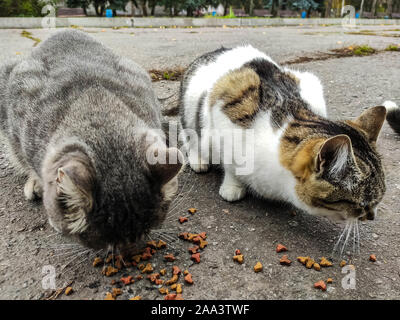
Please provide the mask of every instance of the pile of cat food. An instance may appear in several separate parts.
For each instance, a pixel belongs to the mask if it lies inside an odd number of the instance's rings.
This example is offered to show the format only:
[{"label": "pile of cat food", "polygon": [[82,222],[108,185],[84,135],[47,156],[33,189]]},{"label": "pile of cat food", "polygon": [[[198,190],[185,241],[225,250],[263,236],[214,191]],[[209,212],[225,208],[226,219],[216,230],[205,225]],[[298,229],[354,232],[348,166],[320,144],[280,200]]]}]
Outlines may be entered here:
[{"label": "pile of cat food", "polygon": [[[193,275],[187,270],[181,270],[179,266],[175,265],[157,270],[151,262],[153,256],[167,248],[167,243],[162,240],[155,241],[147,241],[145,248],[140,253],[130,257],[123,257],[120,255],[109,255],[105,260],[97,256],[93,262],[93,267],[102,267],[102,274],[107,277],[111,277],[123,272],[123,270],[129,267],[137,269],[137,275],[124,273],[119,280],[112,280],[110,285],[113,285],[112,291],[106,293],[105,300],[116,300],[123,292],[123,287],[132,285],[136,282],[144,279],[155,285],[161,295],[163,295],[165,300],[183,300],[183,296],[184,286],[190,286],[194,284]],[[202,252],[208,244],[206,232],[195,233],[185,232],[178,234],[178,238],[192,244],[188,249],[188,257],[193,263],[197,264],[201,262],[201,256]],[[176,257],[171,253],[163,252],[163,261],[166,263],[175,263]],[[197,210],[191,207],[188,212],[193,215]],[[134,296],[129,300],[140,300],[142,296]]]}]

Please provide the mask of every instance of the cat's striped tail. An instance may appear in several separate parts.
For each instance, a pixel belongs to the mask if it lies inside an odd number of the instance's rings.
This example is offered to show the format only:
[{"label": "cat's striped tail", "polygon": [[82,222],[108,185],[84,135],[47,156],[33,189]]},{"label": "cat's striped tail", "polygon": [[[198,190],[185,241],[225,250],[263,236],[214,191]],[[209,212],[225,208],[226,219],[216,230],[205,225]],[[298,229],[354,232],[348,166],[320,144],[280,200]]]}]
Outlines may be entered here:
[{"label": "cat's striped tail", "polygon": [[386,118],[389,124],[395,132],[396,131],[399,135],[400,133],[400,107],[396,105],[396,103],[392,101],[385,101],[383,105],[384,105],[387,110],[387,116]]}]

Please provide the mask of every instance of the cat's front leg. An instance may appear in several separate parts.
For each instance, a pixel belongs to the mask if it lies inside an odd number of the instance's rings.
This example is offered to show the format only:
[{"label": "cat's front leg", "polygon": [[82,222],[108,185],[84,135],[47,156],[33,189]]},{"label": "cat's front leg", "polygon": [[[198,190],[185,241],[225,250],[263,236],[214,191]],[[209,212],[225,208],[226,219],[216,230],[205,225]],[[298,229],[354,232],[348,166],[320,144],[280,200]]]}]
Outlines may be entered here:
[{"label": "cat's front leg", "polygon": [[240,200],[244,198],[246,194],[246,189],[240,181],[236,178],[234,174],[227,170],[225,172],[224,179],[219,191],[220,196],[225,200],[231,202]]},{"label": "cat's front leg", "polygon": [[27,182],[25,184],[24,189],[24,193],[27,200],[33,200],[42,198],[43,189],[41,181],[37,174],[35,172],[31,171],[29,174]]}]

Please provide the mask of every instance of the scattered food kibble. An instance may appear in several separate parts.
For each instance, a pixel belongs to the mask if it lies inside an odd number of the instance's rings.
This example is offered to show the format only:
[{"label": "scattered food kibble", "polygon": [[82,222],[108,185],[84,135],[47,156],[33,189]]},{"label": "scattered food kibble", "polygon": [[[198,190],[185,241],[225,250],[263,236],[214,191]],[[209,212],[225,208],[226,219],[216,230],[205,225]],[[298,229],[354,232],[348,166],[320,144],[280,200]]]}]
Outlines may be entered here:
[{"label": "scattered food kibble", "polygon": [[167,294],[164,299],[165,300],[175,300],[177,296],[177,294],[173,293],[169,293],[171,294]]},{"label": "scattered food kibble", "polygon": [[168,254],[164,256],[164,260],[170,262],[172,262],[176,260],[176,258],[172,255],[174,254]]},{"label": "scattered food kibble", "polygon": [[162,294],[164,294],[168,295],[169,293],[168,289],[164,287],[160,287],[162,288],[159,288],[159,292]]},{"label": "scattered food kibble", "polygon": [[342,260],[340,263],[340,267],[342,268],[347,264],[346,261]]},{"label": "scattered food kibble", "polygon": [[141,259],[141,256],[140,255],[136,255],[132,257],[132,261],[133,260],[137,263],[139,263]]},{"label": "scattered food kibble", "polygon": [[108,266],[104,268],[102,273],[106,276],[109,277],[117,273],[118,271],[119,270],[111,266]]},{"label": "scattered food kibble", "polygon": [[200,249],[204,249],[208,244],[208,242],[204,240],[201,238],[200,237],[200,242],[198,244],[200,248]]},{"label": "scattered food kibble", "polygon": [[151,264],[149,263],[141,270],[143,274],[144,273],[152,273],[154,270]]},{"label": "scattered food kibble", "polygon": [[171,290],[176,290],[177,286],[177,284],[175,283],[170,286]]},{"label": "scattered food kibble", "polygon": [[129,276],[125,277],[121,277],[120,281],[125,285],[128,285],[134,282],[134,281],[132,276]]},{"label": "scattered food kibble", "polygon": [[183,224],[183,223],[188,221],[188,218],[186,217],[179,217],[179,219],[178,219],[181,224]]},{"label": "scattered food kibble", "polygon": [[290,266],[291,264],[291,259],[290,261],[287,255],[283,255],[281,259],[280,260],[280,264],[283,265]]},{"label": "scattered food kibble", "polygon": [[183,272],[185,276],[186,275],[190,273],[188,272],[190,271],[186,270]]},{"label": "scattered food kibble", "polygon": [[189,273],[187,273],[184,278],[185,282],[189,284],[193,284],[194,282],[192,278],[192,275]]},{"label": "scattered food kibble", "polygon": [[131,298],[129,299],[131,300],[140,300],[143,298],[140,296],[135,296]]},{"label": "scattered food kibble", "polygon": [[332,278],[328,278],[326,282],[330,284],[333,283],[333,279]]},{"label": "scattered food kibble", "polygon": [[326,287],[327,289],[325,282],[322,280],[319,281],[314,284],[314,288],[320,289],[324,291],[326,291]]},{"label": "scattered food kibble", "polygon": [[188,211],[190,214],[193,214],[197,212],[197,209],[193,208],[189,208]]},{"label": "scattered food kibble", "polygon": [[65,295],[67,295],[67,296],[73,293],[73,291],[72,287],[68,286],[65,290]]},{"label": "scattered food kibble", "polygon": [[244,261],[244,256],[241,254],[237,255],[236,254],[233,258],[233,260],[239,263],[240,264],[242,264]]},{"label": "scattered food kibble", "polygon": [[241,255],[241,253],[240,249],[236,249],[235,251],[235,255]]},{"label": "scattered food kibble", "polygon": [[276,252],[278,253],[286,251],[288,251],[288,250],[284,245],[280,244],[278,244],[276,248]]},{"label": "scattered food kibble", "polygon": [[122,290],[119,288],[113,288],[112,291],[112,295],[114,298],[122,294]]},{"label": "scattered food kibble", "polygon": [[96,257],[93,262],[93,267],[96,267],[102,264],[103,263],[103,259],[99,258],[101,257]]},{"label": "scattered food kibble", "polygon": [[377,261],[376,255],[375,254],[371,254],[369,258],[370,261],[375,262]]},{"label": "scattered food kibble", "polygon": [[198,234],[203,240],[206,240],[207,237],[206,232],[202,232]]},{"label": "scattered food kibble", "polygon": [[181,294],[183,290],[182,289],[182,285],[181,284],[177,284],[176,291],[177,294]]},{"label": "scattered food kibble", "polygon": [[178,275],[173,275],[171,279],[167,280],[165,283],[165,285],[170,285],[176,283],[178,281],[179,277]]},{"label": "scattered food kibble", "polygon": [[311,269],[313,266],[315,262],[312,258],[309,258],[306,262],[306,268]]},{"label": "scattered food kibble", "polygon": [[181,272],[180,268],[178,266],[174,266],[172,267],[173,275],[179,275]]},{"label": "scattered food kibble", "polygon": [[157,248],[157,244],[156,241],[152,240],[148,242],[147,241],[147,246],[154,249]]},{"label": "scattered food kibble", "polygon": [[188,251],[192,254],[194,254],[198,252],[199,246],[197,246],[197,245],[193,247],[188,249]]},{"label": "scattered food kibble", "polygon": [[115,297],[113,297],[112,293],[108,292],[107,291],[106,296],[104,300],[115,300]]},{"label": "scattered food kibble", "polygon": [[259,262],[258,261],[254,267],[254,271],[257,273],[261,271],[262,271],[263,267],[261,263]]},{"label": "scattered food kibble", "polygon": [[196,263],[200,263],[200,253],[196,253],[191,255],[191,260],[192,260]]},{"label": "scattered food kibble", "polygon": [[309,257],[303,257],[299,256],[298,258],[297,256],[297,260],[304,265],[306,265],[307,261],[311,258]]},{"label": "scattered food kibble", "polygon": [[161,249],[166,248],[167,244],[167,243],[162,240],[159,240],[157,244],[157,249]]},{"label": "scattered food kibble", "polygon": [[148,275],[147,278],[148,279],[153,283],[157,281],[156,280],[160,278],[160,277],[159,273],[155,273]]},{"label": "scattered food kibble", "polygon": [[161,269],[160,272],[160,273],[163,277],[166,273],[166,269]]},{"label": "scattered food kibble", "polygon": [[321,267],[329,267],[333,265],[329,260],[324,257],[323,256],[320,260],[320,263],[319,263]]},{"label": "scattered food kibble", "polygon": [[313,267],[316,271],[320,271],[321,270],[321,266],[317,263],[314,263]]}]

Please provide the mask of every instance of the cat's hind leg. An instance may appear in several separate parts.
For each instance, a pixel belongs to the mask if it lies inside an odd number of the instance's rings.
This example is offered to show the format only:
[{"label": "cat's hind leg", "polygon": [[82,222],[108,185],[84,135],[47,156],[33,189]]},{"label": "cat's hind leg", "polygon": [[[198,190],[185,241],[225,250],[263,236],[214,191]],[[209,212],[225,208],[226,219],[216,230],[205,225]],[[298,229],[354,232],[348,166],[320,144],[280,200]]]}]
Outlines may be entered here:
[{"label": "cat's hind leg", "polygon": [[34,171],[30,171],[28,177],[27,181],[25,184],[24,189],[24,193],[27,200],[33,200],[42,198],[43,189],[41,180],[38,176]]},{"label": "cat's hind leg", "polygon": [[230,170],[225,170],[225,173],[223,182],[219,190],[219,193],[222,198],[227,201],[231,202],[240,200],[244,198],[246,194],[246,188],[235,176]]}]

